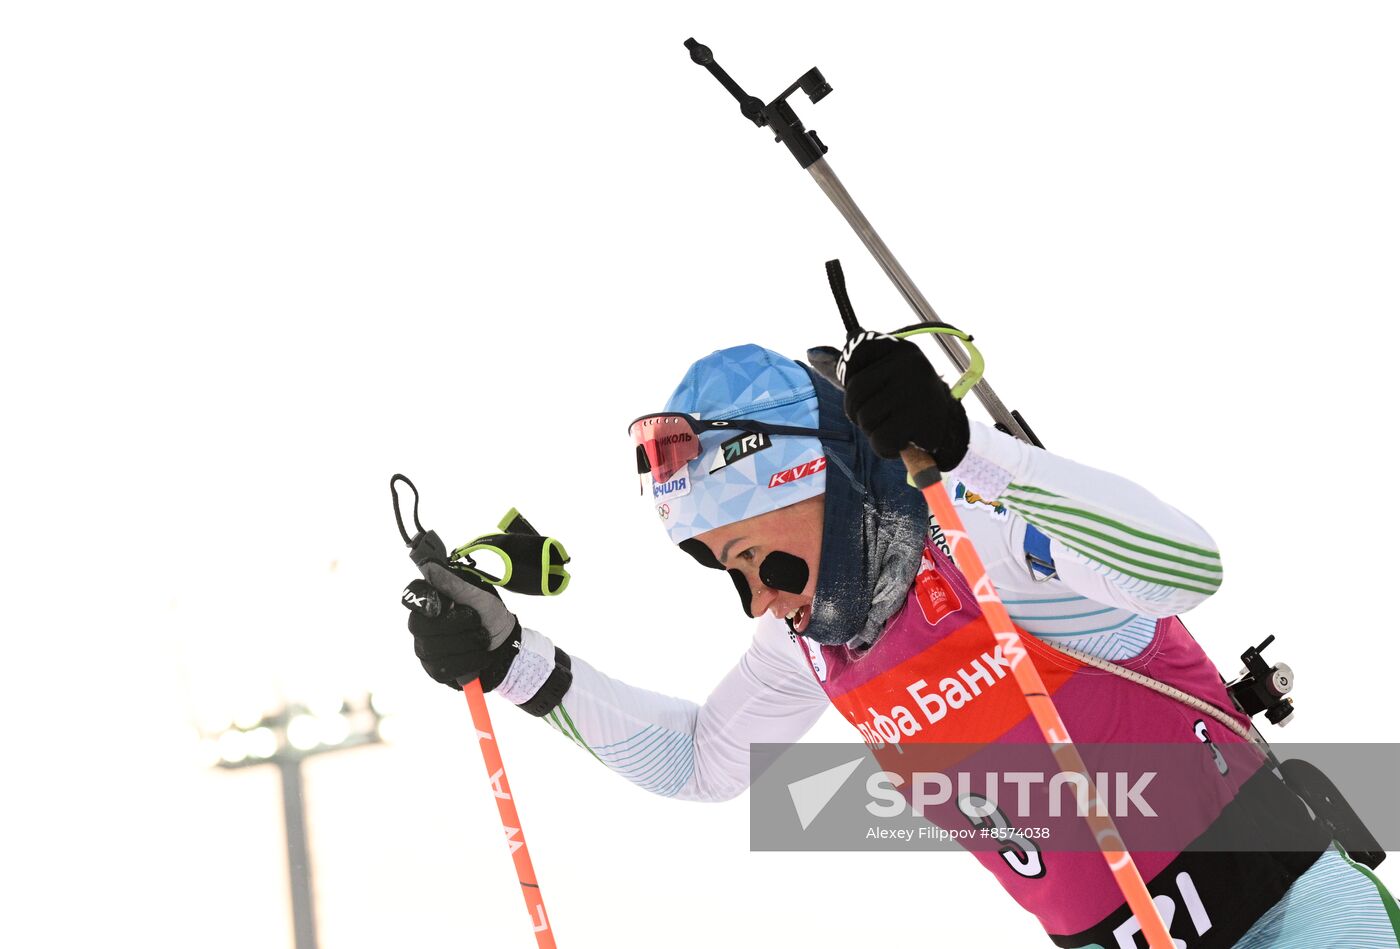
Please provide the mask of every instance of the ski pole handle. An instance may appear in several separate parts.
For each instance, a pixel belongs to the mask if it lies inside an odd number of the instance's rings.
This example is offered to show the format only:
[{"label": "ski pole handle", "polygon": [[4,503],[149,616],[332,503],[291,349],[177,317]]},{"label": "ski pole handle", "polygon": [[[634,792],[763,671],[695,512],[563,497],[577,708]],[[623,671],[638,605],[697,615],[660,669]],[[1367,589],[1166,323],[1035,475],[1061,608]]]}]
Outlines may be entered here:
[{"label": "ski pole handle", "polygon": [[901,459],[904,463],[912,484],[923,492],[925,483],[929,485],[935,485],[942,479],[934,458],[929,453],[911,444],[901,451]]},{"label": "ski pole handle", "polygon": [[507,844],[510,849],[526,906],[539,949],[557,949],[552,930],[550,926],[509,785],[480,682],[474,679],[463,687],[482,753],[493,795],[496,800]]}]

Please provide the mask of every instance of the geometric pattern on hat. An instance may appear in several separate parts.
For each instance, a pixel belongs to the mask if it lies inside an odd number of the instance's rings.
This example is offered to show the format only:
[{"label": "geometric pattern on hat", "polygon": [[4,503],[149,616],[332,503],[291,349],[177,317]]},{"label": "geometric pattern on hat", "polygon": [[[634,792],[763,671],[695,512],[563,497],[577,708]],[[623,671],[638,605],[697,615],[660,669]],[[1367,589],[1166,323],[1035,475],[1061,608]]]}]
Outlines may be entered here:
[{"label": "geometric pattern on hat", "polygon": [[[772,435],[771,445],[711,472],[721,457],[721,444],[739,434],[740,430],[704,432],[700,438],[701,454],[664,485],[657,485],[646,475],[656,509],[673,543],[678,543],[704,532],[800,502],[825,492],[825,451],[816,436]],[[789,358],[751,343],[718,351],[695,362],[665,405],[664,411],[689,414],[706,420],[753,419],[773,424],[818,429],[818,401],[807,370]]]}]

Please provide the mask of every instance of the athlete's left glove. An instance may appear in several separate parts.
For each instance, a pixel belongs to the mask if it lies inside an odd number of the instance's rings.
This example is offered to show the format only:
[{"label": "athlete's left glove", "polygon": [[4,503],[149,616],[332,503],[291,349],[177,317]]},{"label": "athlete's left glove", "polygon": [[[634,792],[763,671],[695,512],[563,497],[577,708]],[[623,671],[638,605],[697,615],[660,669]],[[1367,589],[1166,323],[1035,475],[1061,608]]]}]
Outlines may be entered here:
[{"label": "athlete's left glove", "polygon": [[415,579],[405,589],[401,600],[410,611],[408,626],[413,636],[415,652],[428,675],[455,690],[477,679],[485,692],[493,691],[537,716],[546,715],[558,705],[573,682],[569,656],[536,631],[522,628],[514,615],[505,608],[494,588],[463,570],[452,570],[454,595],[471,601],[472,606],[444,594],[424,579]]},{"label": "athlete's left glove", "polygon": [[862,429],[878,455],[885,458],[897,458],[901,450],[911,443],[932,455],[941,471],[950,471],[961,462],[969,447],[970,435],[967,413],[915,343],[882,334],[863,332],[848,341],[835,370],[845,388],[844,407],[847,415]]}]

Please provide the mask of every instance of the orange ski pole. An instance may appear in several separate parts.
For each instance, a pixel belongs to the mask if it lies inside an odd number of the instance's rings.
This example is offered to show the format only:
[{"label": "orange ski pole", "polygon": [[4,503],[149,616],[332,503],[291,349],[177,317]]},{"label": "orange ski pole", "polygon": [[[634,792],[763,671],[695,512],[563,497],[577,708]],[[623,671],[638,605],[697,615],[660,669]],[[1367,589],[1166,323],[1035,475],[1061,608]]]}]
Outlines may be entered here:
[{"label": "orange ski pole", "polygon": [[[968,582],[1040,730],[1062,771],[1083,775],[1096,797],[1086,818],[1113,877],[1151,949],[1174,949],[1175,945],[1136,866],[1097,791],[1097,787],[1056,708],[949,497],[941,485],[942,476],[932,455],[910,444],[900,453],[913,485],[922,492],[933,520],[942,528],[957,567]],[[984,362],[968,335],[942,324],[911,331],[896,332],[898,338],[925,331],[958,336],[969,353],[963,374],[949,389],[954,398],[960,399],[980,380]],[[863,334],[849,300],[839,260],[830,260],[826,265],[829,282],[848,337],[848,347]]]},{"label": "orange ski pole", "polygon": [[[474,679],[462,685],[498,810],[539,949],[557,949],[529,855],[480,682]],[[419,496],[415,485],[403,474],[394,474],[389,482],[398,531],[431,588],[431,603],[417,607],[412,585],[405,591],[405,604],[424,615],[435,617],[455,602],[448,590],[453,582],[465,586],[465,582],[451,573],[445,546],[435,533],[424,529],[418,517]],[[410,537],[403,521],[396,484],[401,481],[407,485],[414,495],[413,518],[416,534]],[[506,616],[519,628],[496,597],[496,611],[490,614],[496,623]],[[486,612],[478,606],[478,614]]]},{"label": "orange ski pole", "polygon": [[[914,485],[922,492],[932,516],[943,530],[957,566],[970,585],[1036,721],[1059,766],[1065,771],[1086,775],[1092,788],[1094,783],[1036,669],[946,491],[940,486],[941,474],[930,454],[910,445],[900,453]],[[1172,949],[1175,945],[1139,872],[1106,808],[1102,807],[1095,790],[1095,799],[1086,817],[1116,883],[1152,949]]]},{"label": "orange ski pole", "polygon": [[489,781],[495,798],[505,834],[539,949],[557,949],[516,809],[482,689],[479,681],[473,680],[463,687],[484,760]]}]

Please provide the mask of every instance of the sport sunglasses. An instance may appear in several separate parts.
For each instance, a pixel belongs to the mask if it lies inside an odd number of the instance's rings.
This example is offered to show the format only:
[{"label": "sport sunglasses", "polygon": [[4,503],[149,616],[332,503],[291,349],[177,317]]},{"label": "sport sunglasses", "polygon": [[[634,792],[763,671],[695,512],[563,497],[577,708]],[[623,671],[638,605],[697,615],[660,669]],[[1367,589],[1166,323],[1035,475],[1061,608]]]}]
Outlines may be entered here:
[{"label": "sport sunglasses", "polygon": [[665,483],[677,471],[701,455],[700,434],[709,431],[738,431],[770,435],[804,435],[822,438],[845,439],[849,437],[846,433],[802,427],[779,425],[748,419],[704,420],[680,413],[662,413],[641,416],[629,424],[628,431],[636,447],[638,474],[650,473],[656,483]]}]

